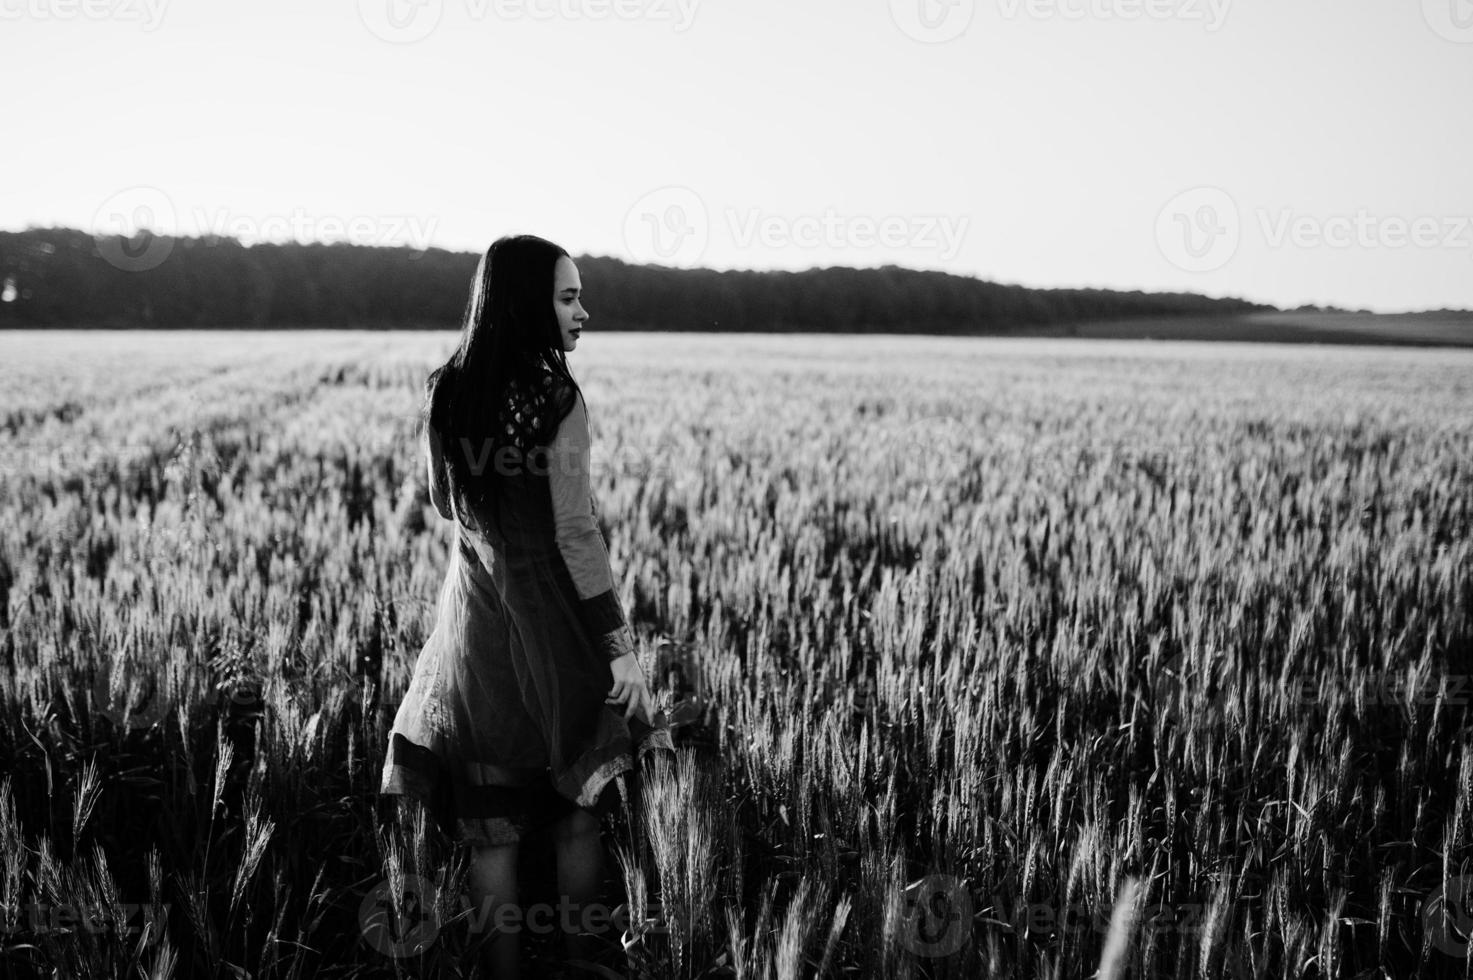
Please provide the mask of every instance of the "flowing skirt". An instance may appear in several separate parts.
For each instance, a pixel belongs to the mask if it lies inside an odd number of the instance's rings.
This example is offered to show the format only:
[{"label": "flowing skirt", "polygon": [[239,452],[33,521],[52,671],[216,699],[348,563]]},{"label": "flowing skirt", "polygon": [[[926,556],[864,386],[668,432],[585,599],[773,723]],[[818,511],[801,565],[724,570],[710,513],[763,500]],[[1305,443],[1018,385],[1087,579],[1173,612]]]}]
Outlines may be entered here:
[{"label": "flowing skirt", "polygon": [[379,793],[413,796],[425,804],[448,837],[476,846],[515,843],[528,833],[581,808],[602,815],[618,805],[615,778],[632,769],[648,750],[674,750],[666,713],[623,719],[623,706],[604,703],[613,684],[610,665],[581,626],[576,611],[577,593],[567,568],[554,551],[499,551],[457,524],[457,544],[438,599],[435,625],[420,653],[391,729]]}]

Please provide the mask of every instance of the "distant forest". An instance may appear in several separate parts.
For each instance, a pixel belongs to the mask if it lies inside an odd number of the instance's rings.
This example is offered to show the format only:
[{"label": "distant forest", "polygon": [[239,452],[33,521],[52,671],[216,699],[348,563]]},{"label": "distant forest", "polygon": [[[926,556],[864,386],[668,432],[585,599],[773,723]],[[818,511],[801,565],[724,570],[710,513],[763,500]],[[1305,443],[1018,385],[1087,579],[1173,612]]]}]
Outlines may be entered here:
[{"label": "distant forest", "polygon": [[[441,250],[300,243],[243,245],[231,237],[152,239],[146,233],[129,240],[62,228],[0,232],[0,327],[453,329],[459,326],[479,255]],[[614,258],[579,256],[577,260],[593,322],[602,330],[757,332],[872,332],[959,335],[1026,333],[1029,328],[1124,318],[1231,315],[1278,309],[1268,305],[1182,293],[1151,293],[1087,289],[1035,289],[952,274],[888,266],[874,269],[828,268],[798,272],[683,269],[629,264]]]}]

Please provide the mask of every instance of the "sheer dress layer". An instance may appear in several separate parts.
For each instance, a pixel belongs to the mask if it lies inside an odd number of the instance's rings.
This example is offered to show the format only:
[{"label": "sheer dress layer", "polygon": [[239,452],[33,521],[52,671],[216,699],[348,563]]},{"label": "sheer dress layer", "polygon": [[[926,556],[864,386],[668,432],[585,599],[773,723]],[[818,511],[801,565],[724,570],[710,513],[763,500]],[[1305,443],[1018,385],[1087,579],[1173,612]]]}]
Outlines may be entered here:
[{"label": "sheer dress layer", "polygon": [[[633,634],[620,602],[591,487],[589,426],[585,403],[544,369],[532,391],[512,390],[503,406],[496,449],[484,452],[474,439],[444,439],[429,425],[424,440],[431,498],[438,513],[456,523],[456,545],[438,598],[434,628],[422,648],[392,725],[380,793],[413,795],[425,802],[449,836],[476,845],[510,843],[580,807],[602,814],[617,804],[613,781],[648,750],[673,750],[666,713],[623,719],[623,706],[604,703],[613,683],[610,662],[634,650]],[[488,514],[463,512],[450,495],[443,462],[447,452],[468,452],[473,464],[498,467],[496,506]]]}]

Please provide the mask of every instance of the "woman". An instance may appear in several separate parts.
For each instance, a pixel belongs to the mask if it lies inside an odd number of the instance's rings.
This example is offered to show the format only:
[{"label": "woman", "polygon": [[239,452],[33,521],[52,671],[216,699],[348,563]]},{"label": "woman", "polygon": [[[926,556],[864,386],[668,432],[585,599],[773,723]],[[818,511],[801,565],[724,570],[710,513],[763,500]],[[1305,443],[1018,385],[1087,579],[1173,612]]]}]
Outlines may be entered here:
[{"label": "woman", "polygon": [[[559,893],[578,906],[596,897],[604,860],[599,818],[618,805],[615,779],[649,749],[673,750],[666,716],[655,710],[620,600],[591,495],[588,412],[566,362],[586,321],[578,270],[564,249],[533,235],[500,238],[483,256],[475,274],[458,349],[427,381],[422,417],[432,503],[442,516],[456,521],[456,545],[438,603],[437,617],[393,724],[380,792],[424,799],[450,836],[472,847],[471,886],[479,910],[516,902],[517,845],[528,832],[550,826],[556,846]],[[512,930],[489,943],[495,977],[516,976],[518,935]],[[565,952],[584,955],[587,947],[564,934]]]}]

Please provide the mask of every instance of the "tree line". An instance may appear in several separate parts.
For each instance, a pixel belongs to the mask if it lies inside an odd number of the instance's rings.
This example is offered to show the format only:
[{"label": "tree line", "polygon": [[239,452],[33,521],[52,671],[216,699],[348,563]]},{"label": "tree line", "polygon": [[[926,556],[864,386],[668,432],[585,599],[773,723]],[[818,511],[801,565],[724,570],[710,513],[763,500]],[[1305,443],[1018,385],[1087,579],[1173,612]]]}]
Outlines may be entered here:
[{"label": "tree line", "polygon": [[[453,329],[459,326],[479,255],[445,250],[294,242],[245,245],[231,237],[98,236],[67,228],[32,228],[19,232],[0,232],[0,327]],[[897,267],[812,269],[798,272],[685,269],[630,264],[610,257],[578,256],[577,261],[590,309],[602,330],[750,332],[867,332],[970,335],[1024,332],[1029,328],[1122,318],[1229,315],[1277,307],[1195,294],[1063,288],[1037,289],[940,272]]]}]

